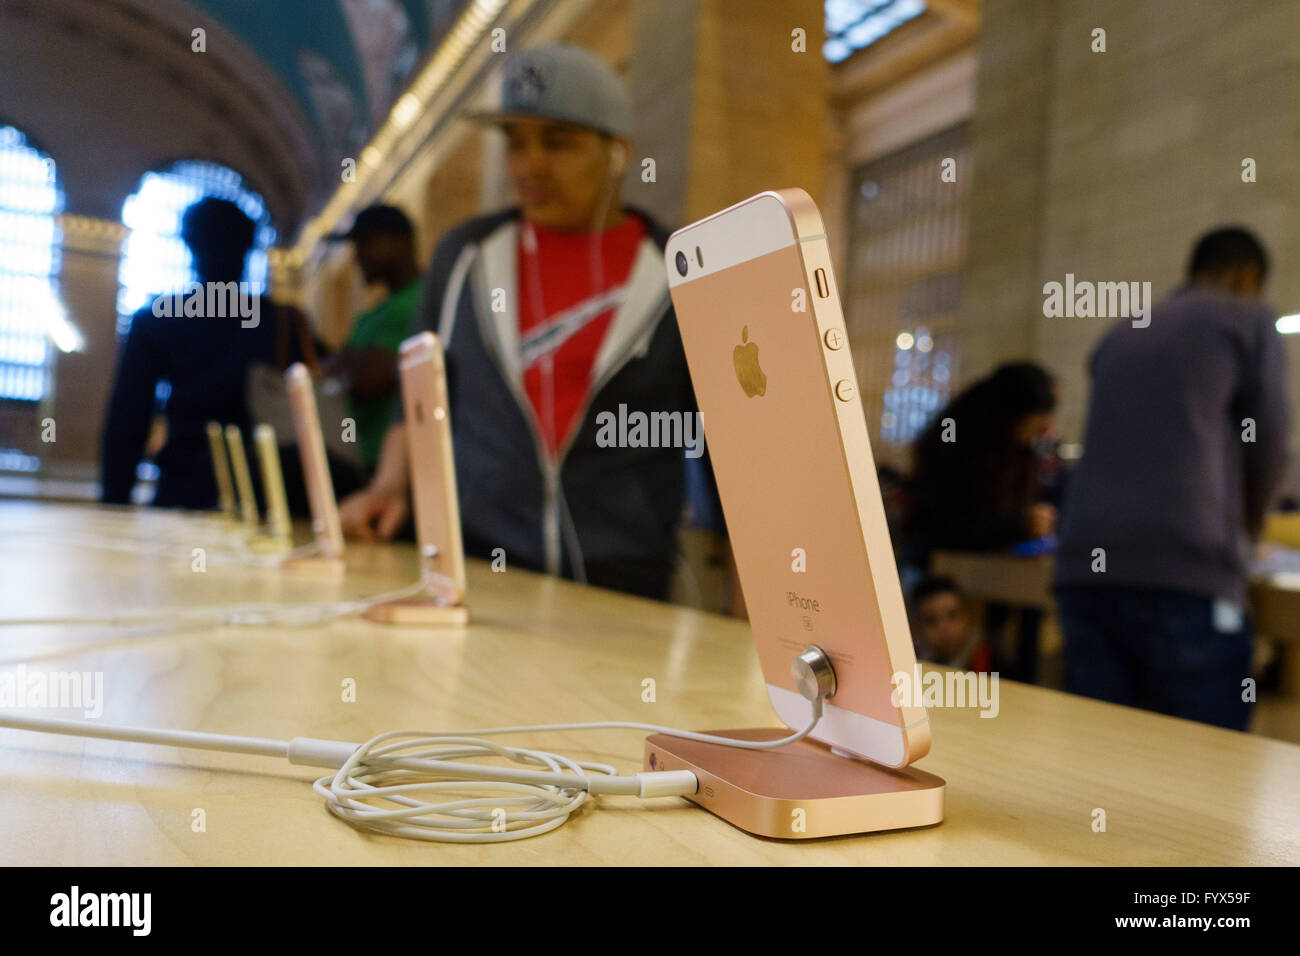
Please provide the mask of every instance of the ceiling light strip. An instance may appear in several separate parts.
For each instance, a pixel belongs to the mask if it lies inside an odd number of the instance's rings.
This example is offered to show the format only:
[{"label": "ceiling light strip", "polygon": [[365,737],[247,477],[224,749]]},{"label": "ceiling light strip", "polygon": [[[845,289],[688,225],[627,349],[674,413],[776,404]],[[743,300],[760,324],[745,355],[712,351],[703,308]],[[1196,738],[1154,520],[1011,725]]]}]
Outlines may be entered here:
[{"label": "ceiling light strip", "polygon": [[447,84],[453,73],[506,5],[509,0],[473,0],[405,93],[396,100],[384,122],[361,152],[355,181],[340,184],[319,214],[307,222],[291,253],[294,262],[300,265],[323,236],[332,231],[407,129],[413,124],[423,110]]}]

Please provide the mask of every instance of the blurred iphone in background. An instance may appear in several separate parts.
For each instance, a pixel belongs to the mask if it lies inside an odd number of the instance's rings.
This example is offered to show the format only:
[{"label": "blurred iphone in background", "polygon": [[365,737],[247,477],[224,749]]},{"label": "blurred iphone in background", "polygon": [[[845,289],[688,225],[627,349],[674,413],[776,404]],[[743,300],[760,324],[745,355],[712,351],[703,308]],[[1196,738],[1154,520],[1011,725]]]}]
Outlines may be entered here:
[{"label": "blurred iphone in background", "polygon": [[210,421],[206,423],[206,430],[218,494],[218,508],[224,516],[232,519],[238,517],[230,468],[222,425],[218,422]]},{"label": "blurred iphone in background", "polygon": [[310,373],[303,363],[294,363],[285,373],[287,387],[312,519],[313,531],[323,559],[339,559],[343,553],[343,535]]},{"label": "blurred iphone in background", "polygon": [[432,332],[423,332],[404,341],[400,347],[399,364],[407,437],[411,466],[411,483],[418,546],[421,556],[424,579],[441,604],[459,605],[465,596],[466,580],[443,351],[437,337]]}]

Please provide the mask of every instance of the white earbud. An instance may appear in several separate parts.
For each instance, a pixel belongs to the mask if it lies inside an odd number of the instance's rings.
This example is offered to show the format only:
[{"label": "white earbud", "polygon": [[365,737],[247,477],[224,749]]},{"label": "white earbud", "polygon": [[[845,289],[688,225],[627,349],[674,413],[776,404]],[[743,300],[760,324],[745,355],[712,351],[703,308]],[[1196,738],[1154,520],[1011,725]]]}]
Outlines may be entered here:
[{"label": "white earbud", "polygon": [[609,166],[611,176],[618,177],[624,172],[627,155],[627,149],[623,144],[615,142],[611,145]]}]

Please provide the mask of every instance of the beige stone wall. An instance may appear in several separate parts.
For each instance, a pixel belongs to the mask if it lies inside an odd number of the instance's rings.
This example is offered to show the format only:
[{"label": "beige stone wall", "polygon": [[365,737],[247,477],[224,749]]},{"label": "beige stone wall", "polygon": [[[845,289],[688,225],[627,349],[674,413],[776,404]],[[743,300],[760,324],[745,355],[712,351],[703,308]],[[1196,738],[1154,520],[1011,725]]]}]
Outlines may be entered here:
[{"label": "beige stone wall", "polygon": [[[822,4],[813,0],[796,0],[780,4],[755,4],[732,0],[700,0],[690,125],[690,172],[685,209],[686,220],[699,218],[765,189],[799,186],[821,201],[827,131],[829,66],[821,54]],[[804,53],[792,51],[792,30],[803,29],[807,44]]]},{"label": "beige stone wall", "polygon": [[[1061,375],[1060,429],[1069,441],[1082,437],[1088,387],[1084,364],[1107,321],[1043,317],[1041,284],[1073,272],[1078,279],[1151,281],[1157,298],[1180,281],[1191,245],[1203,230],[1232,221],[1254,229],[1270,248],[1275,266],[1268,297],[1284,313],[1300,311],[1300,277],[1294,265],[1300,234],[1300,178],[1295,175],[1295,156],[1300,143],[1300,20],[1292,4],[1181,0],[1173,16],[1170,4],[1109,0],[1090,3],[989,1],[983,4],[974,136],[975,168],[969,264],[963,310],[963,374],[976,376],[998,360],[1029,353]],[[1300,336],[1288,336],[1294,416],[1300,422]],[[1242,162],[1246,156],[1257,161],[1257,183],[1242,183]],[[1107,53],[1090,51],[1092,29],[1105,28]]]},{"label": "beige stone wall", "polygon": [[990,0],[983,5],[983,19],[977,44],[977,93],[972,129],[973,161],[967,263],[959,325],[960,338],[958,368],[961,379],[972,379],[1000,360],[1030,354],[1035,314],[1041,311],[1039,267],[1045,184],[1043,131],[1049,120],[1052,2],[1018,4],[1004,0]]}]

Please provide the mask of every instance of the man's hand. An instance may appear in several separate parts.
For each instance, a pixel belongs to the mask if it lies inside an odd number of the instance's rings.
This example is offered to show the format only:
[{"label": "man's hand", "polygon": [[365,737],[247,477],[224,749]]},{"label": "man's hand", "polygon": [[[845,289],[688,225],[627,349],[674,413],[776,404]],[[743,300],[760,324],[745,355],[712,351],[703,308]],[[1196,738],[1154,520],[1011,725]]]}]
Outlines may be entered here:
[{"label": "man's hand", "polygon": [[348,537],[366,541],[391,539],[401,528],[410,514],[408,489],[409,479],[405,426],[399,422],[389,427],[386,433],[374,477],[367,487],[340,502],[340,517],[343,530]]},{"label": "man's hand", "polygon": [[1030,508],[1027,514],[1026,527],[1032,539],[1046,537],[1055,531],[1057,520],[1057,509],[1050,504],[1042,503],[1037,503]]},{"label": "man's hand", "polygon": [[347,537],[364,541],[389,540],[402,528],[410,513],[409,501],[405,490],[395,490],[372,486],[350,495],[340,503],[339,508],[342,529]]}]

